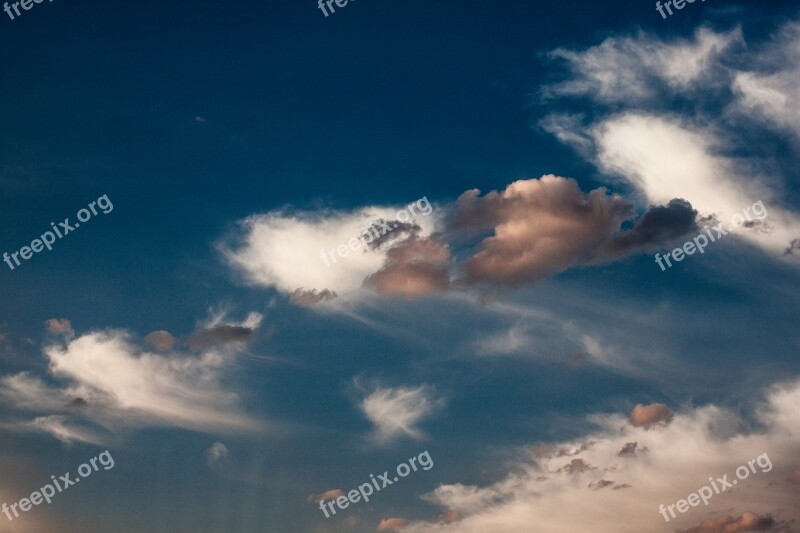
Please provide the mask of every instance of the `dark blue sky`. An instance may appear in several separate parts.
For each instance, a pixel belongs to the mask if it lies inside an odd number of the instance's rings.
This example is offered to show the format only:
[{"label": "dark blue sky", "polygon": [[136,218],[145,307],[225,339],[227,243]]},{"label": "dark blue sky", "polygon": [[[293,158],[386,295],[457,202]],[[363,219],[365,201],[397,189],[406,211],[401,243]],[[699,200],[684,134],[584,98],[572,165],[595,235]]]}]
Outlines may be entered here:
[{"label": "dark blue sky", "polygon": [[[268,424],[264,431],[243,433],[149,416],[142,405],[127,412],[120,397],[87,414],[28,408],[1,383],[3,439],[0,445],[0,498],[14,502],[55,473],[68,471],[108,447],[117,466],[21,518],[35,525],[61,523],[59,531],[279,531],[304,532],[373,531],[382,518],[435,521],[443,509],[419,497],[443,484],[491,485],[509,475],[521,447],[581,438],[593,431],[587,417],[596,413],[629,413],[635,404],[665,403],[676,412],[715,402],[747,417],[755,410],[747,401],[775,382],[797,376],[798,268],[760,242],[733,239],[663,274],[645,251],[607,262],[582,258],[534,283],[413,298],[340,295],[347,305],[317,308],[293,306],[281,284],[248,278],[221,249],[243,236],[241,220],[256,215],[355,213],[366,206],[400,206],[426,195],[444,225],[457,197],[470,189],[503,191],[510,183],[551,174],[574,179],[585,193],[603,186],[629,200],[637,216],[660,201],[630,167],[605,167],[600,126],[632,112],[668,118],[714,137],[714,156],[737,164],[743,190],[756,181],[782,201],[776,223],[791,229],[800,196],[794,168],[799,152],[796,131],[765,110],[763,119],[742,120],[732,72],[775,73],[792,61],[766,49],[797,16],[797,4],[789,1],[696,3],[664,21],[649,2],[564,0],[560,2],[485,1],[441,2],[352,0],[326,19],[312,1],[103,3],[55,1],[38,4],[13,21],[0,12],[0,196],[0,252],[12,253],[105,193],[115,207],[17,268],[0,272],[0,376],[34,375],[56,390],[90,395],[98,383],[55,369],[46,347],[69,347],[98,332],[127,339],[141,358],[147,333],[166,329],[180,346],[164,362],[202,357],[190,348],[193,331],[258,330],[247,342],[221,348],[226,363],[213,386],[237,396],[234,412]],[[637,100],[623,91],[655,82],[663,68],[626,80],[638,68],[612,61],[606,74],[620,83],[618,97],[595,93],[543,95],[546,88],[582,79],[583,71],[549,55],[556,48],[584,53],[609,38],[662,43],[691,42],[699,25],[718,36],[741,26],[743,42],[725,48],[724,59],[709,58],[691,91],[659,78],[661,99]],[[427,448],[436,462],[432,471],[416,473],[370,503],[326,521],[308,496],[336,488],[345,490]],[[442,406],[411,424],[423,428],[381,446],[370,437],[377,426],[361,402],[376,391],[406,387]],[[109,437],[89,443],[20,428],[37,416],[69,416]],[[581,117],[573,138],[590,139],[593,148],[559,138],[540,124],[553,114]],[[50,318],[69,319],[72,330],[63,339],[43,325]],[[215,441],[224,443],[230,455],[209,466],[205,454]],[[708,188],[676,192],[701,211]],[[0,531],[29,531],[0,517]],[[250,312],[264,316],[259,326],[245,325]],[[640,59],[643,64],[661,52],[647,47]],[[201,377],[179,375],[202,391]],[[326,268],[312,255],[303,268]],[[157,370],[145,382],[161,383]]]}]

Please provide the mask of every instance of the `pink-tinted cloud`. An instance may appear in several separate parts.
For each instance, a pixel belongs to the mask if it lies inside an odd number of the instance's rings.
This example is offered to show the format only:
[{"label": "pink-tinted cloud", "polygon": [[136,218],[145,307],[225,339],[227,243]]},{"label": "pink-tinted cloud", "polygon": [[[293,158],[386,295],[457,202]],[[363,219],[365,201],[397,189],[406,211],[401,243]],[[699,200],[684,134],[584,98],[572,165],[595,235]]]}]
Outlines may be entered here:
[{"label": "pink-tinted cloud", "polygon": [[462,520],[461,514],[456,511],[449,511],[439,519],[442,524],[450,524],[458,522]]},{"label": "pink-tinted cloud", "polygon": [[501,193],[493,191],[480,198],[478,189],[467,191],[458,198],[455,212],[452,218],[452,229],[483,231],[493,229],[495,234],[483,240],[477,253],[465,263],[466,279],[471,282],[487,282],[513,286],[536,281],[555,274],[589,259],[596,248],[619,230],[622,222],[633,216],[633,207],[619,195],[609,195],[603,187],[584,195],[575,180],[551,175],[538,179],[520,180],[511,184]]},{"label": "pink-tinted cloud", "polygon": [[365,279],[364,286],[384,295],[419,296],[429,294],[447,292],[449,285],[449,252],[448,247],[431,238],[420,238],[413,236],[402,241],[388,250],[385,263],[381,269]]},{"label": "pink-tinted cloud", "polygon": [[66,319],[50,319],[45,322],[48,333],[56,335],[59,334],[71,334],[73,331],[73,329],[70,321]]},{"label": "pink-tinted cloud", "polygon": [[669,408],[662,404],[658,404],[647,405],[637,404],[633,410],[630,417],[630,423],[635,427],[643,427],[647,429],[655,425],[660,424],[666,425],[673,419],[673,413]]},{"label": "pink-tinted cloud", "polygon": [[750,512],[746,512],[736,519],[730,516],[725,516],[715,519],[710,519],[703,522],[699,526],[686,530],[678,530],[678,533],[734,533],[746,531],[767,531],[772,530],[776,523],[774,519],[768,515],[758,515]]},{"label": "pink-tinted cloud", "polygon": [[162,330],[152,332],[145,337],[146,342],[154,349],[158,351],[170,351],[174,347],[175,339],[169,332]]},{"label": "pink-tinted cloud", "polygon": [[377,527],[377,531],[393,530],[397,530],[401,529],[409,524],[409,521],[399,518],[390,518],[381,520]]},{"label": "pink-tinted cloud", "polygon": [[337,295],[335,292],[325,289],[318,291],[314,289],[306,290],[299,288],[290,295],[290,302],[301,307],[312,307],[324,302],[334,299]]}]

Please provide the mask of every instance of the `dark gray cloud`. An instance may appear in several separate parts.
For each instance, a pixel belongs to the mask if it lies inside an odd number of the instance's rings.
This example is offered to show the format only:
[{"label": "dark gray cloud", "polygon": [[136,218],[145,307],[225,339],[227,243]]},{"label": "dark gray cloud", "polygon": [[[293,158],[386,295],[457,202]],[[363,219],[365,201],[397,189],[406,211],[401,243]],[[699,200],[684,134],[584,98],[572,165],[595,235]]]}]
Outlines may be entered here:
[{"label": "dark gray cloud", "polygon": [[690,235],[694,235],[700,232],[697,222],[697,212],[688,201],[681,199],[673,199],[665,206],[653,206],[637,220],[633,228],[614,237],[599,248],[599,260],[605,260],[616,259],[643,250],[666,246],[678,239]]},{"label": "dark gray cloud", "polygon": [[379,236],[367,244],[371,249],[377,249],[386,244],[392,241],[398,240],[404,237],[414,236],[418,236],[422,229],[419,225],[409,222],[403,222],[396,220],[385,221],[381,219],[374,225],[370,229],[373,233]]},{"label": "dark gray cloud", "polygon": [[616,454],[620,457],[636,457],[636,451],[638,444],[637,442],[632,442],[628,443]]},{"label": "dark gray cloud", "polygon": [[609,486],[614,485],[614,482],[612,481],[602,479],[596,482],[591,482],[588,486],[590,489],[595,490],[600,490]]},{"label": "dark gray cloud", "polygon": [[299,288],[292,293],[290,297],[290,302],[296,305],[304,307],[312,307],[326,301],[332,300],[337,297],[336,292],[326,289],[319,291],[314,289],[306,290]]},{"label": "dark gray cloud", "polygon": [[211,328],[199,330],[193,333],[186,342],[189,347],[193,350],[197,350],[212,346],[236,342],[245,342],[254,338],[255,334],[255,329],[239,326],[222,325]]},{"label": "dark gray cloud", "polygon": [[785,255],[793,255],[795,252],[795,250],[800,250],[800,238],[796,239],[794,239],[787,248],[785,252]]}]

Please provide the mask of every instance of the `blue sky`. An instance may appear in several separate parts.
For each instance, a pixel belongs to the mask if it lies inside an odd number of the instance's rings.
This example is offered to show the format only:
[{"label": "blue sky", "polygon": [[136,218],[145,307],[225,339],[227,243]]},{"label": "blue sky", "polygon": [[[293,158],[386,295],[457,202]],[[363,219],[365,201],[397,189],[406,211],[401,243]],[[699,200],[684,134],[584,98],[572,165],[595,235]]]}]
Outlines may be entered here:
[{"label": "blue sky", "polygon": [[[13,20],[1,12],[0,145],[0,253],[13,254],[105,194],[110,206],[26,261],[0,263],[0,504],[26,498],[50,479],[109,449],[116,465],[10,521],[0,514],[0,531],[94,531],[489,532],[799,530],[798,401],[800,197],[795,164],[800,153],[800,15],[794,2],[694,2],[664,21],[650,2],[354,2],[325,17],[314,2],[73,4],[57,0],[34,5]],[[428,450],[434,465],[327,519],[318,504]],[[658,505],[672,503],[765,452],[774,467],[665,522]],[[721,224],[730,233],[663,271],[654,261]],[[368,246],[346,244],[378,220],[396,228]],[[749,208],[749,220],[731,230],[731,218]]]}]

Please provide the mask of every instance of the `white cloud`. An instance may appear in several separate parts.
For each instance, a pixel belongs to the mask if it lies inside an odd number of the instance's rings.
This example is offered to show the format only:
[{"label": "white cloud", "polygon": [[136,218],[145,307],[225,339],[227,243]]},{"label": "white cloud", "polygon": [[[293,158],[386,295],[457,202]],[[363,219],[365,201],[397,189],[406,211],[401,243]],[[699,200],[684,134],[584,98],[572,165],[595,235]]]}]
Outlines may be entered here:
[{"label": "white cloud", "polygon": [[423,438],[423,433],[417,426],[424,420],[441,408],[444,404],[443,400],[437,397],[433,389],[426,386],[422,386],[414,388],[379,388],[363,399],[360,406],[366,417],[375,425],[374,440],[382,444],[387,443],[400,437],[407,436],[418,440]]},{"label": "white cloud", "polygon": [[800,219],[796,214],[781,207],[780,200],[762,176],[755,175],[731,158],[714,155],[716,139],[712,132],[697,130],[665,117],[634,113],[628,113],[605,120],[593,130],[598,150],[598,161],[602,169],[609,173],[621,176],[639,191],[651,203],[662,204],[673,198],[685,198],[702,214],[712,214],[727,225],[731,218],[759,200],[767,206],[769,231],[738,231],[736,235],[778,255],[782,255],[792,240],[800,236]]},{"label": "white cloud", "polygon": [[[800,235],[800,216],[782,204],[786,195],[778,167],[769,159],[775,156],[747,149],[740,130],[767,127],[800,135],[800,23],[794,22],[781,26],[772,40],[747,47],[740,28],[723,33],[700,27],[691,40],[664,40],[642,32],[628,37],[613,37],[583,51],[554,50],[552,56],[566,60],[571,76],[567,81],[543,89],[545,96],[584,96],[597,103],[594,123],[584,124],[582,118],[554,111],[541,122],[542,127],[595,163],[609,176],[621,177],[641,194],[642,203],[662,205],[674,198],[684,198],[703,214],[710,214],[727,223],[732,217],[761,199],[768,206],[769,218],[765,226],[736,233],[740,237],[780,257]],[[663,110],[676,98],[685,100],[680,109],[690,108],[681,121]]]},{"label": "white cloud", "polygon": [[107,443],[109,439],[109,435],[88,427],[73,420],[70,417],[61,415],[49,415],[51,416],[37,417],[31,422],[21,424],[14,429],[49,434],[66,444],[71,444],[77,442],[81,442],[99,445],[103,445]]},{"label": "white cloud", "polygon": [[795,22],[784,26],[774,40],[763,46],[759,52],[758,59],[748,69],[736,72],[734,76],[733,89],[738,97],[733,107],[743,117],[757,116],[779,128],[800,137],[800,23]]},{"label": "white cloud", "polygon": [[[748,425],[735,414],[714,406],[687,409],[677,414],[668,426],[647,429],[630,426],[624,414],[592,417],[599,430],[580,439],[552,445],[549,452],[529,450],[506,478],[485,487],[457,484],[442,485],[425,498],[446,510],[459,512],[463,519],[456,525],[417,522],[409,525],[407,531],[417,533],[456,531],[460,533],[526,533],[533,530],[545,533],[559,533],[571,531],[613,531],[619,533],[634,533],[694,527],[710,516],[751,512],[771,515],[778,521],[800,518],[796,505],[800,487],[785,480],[797,465],[800,431],[800,381],[770,390],[767,401],[758,414],[759,431],[747,432],[739,429]],[[774,468],[756,466],[757,472],[731,490],[713,496],[708,507],[693,508],[667,525],[659,512],[659,504],[669,505],[708,484],[708,476],[735,478],[736,468],[766,453]],[[624,448],[630,453],[619,455]]]},{"label": "white cloud", "polygon": [[207,462],[209,466],[213,467],[220,461],[225,458],[229,456],[229,450],[223,443],[219,442],[215,442],[210,448],[206,450],[206,456]]},{"label": "white cloud", "polygon": [[668,42],[653,36],[641,33],[635,37],[609,38],[596,46],[580,52],[558,49],[551,53],[551,57],[565,60],[573,75],[570,80],[544,88],[545,96],[589,96],[600,102],[630,104],[657,100],[659,96],[658,86],[662,83],[673,89],[684,90],[691,88],[696,82],[709,78],[714,64],[722,52],[741,39],[741,31],[737,29],[727,33],[716,33],[710,30],[701,28],[695,34],[693,39]]},{"label": "white cloud", "polygon": [[[336,262],[327,265],[320,255],[323,250],[330,251],[358,236],[378,219],[394,220],[401,207],[368,207],[353,211],[286,214],[279,212],[251,216],[240,222],[241,242],[237,244],[228,242],[218,245],[221,251],[230,263],[242,272],[249,283],[261,286],[273,286],[287,294],[299,289],[331,290],[342,296],[359,290],[368,275],[380,269],[386,257],[386,247],[365,250],[361,247],[344,257],[334,253]],[[430,216],[420,215],[410,221],[422,227],[421,235],[430,235],[439,215],[434,211]]]},{"label": "white cloud", "polygon": [[131,344],[126,333],[119,331],[90,333],[46,347],[44,351],[49,363],[48,371],[58,385],[47,385],[40,379],[24,373],[3,377],[0,381],[0,398],[17,409],[43,413],[33,421],[11,424],[17,430],[47,432],[64,441],[101,442],[111,433],[147,426],[175,427],[205,432],[243,432],[260,430],[263,424],[239,412],[236,395],[223,389],[221,381],[231,365],[232,353],[221,348],[208,349],[197,355],[173,353],[168,356],[149,352]]}]

